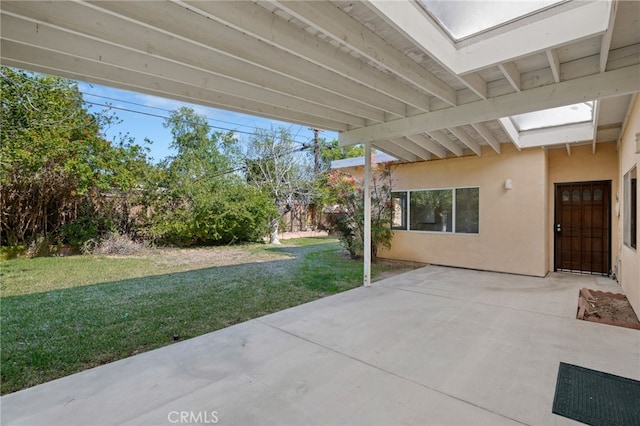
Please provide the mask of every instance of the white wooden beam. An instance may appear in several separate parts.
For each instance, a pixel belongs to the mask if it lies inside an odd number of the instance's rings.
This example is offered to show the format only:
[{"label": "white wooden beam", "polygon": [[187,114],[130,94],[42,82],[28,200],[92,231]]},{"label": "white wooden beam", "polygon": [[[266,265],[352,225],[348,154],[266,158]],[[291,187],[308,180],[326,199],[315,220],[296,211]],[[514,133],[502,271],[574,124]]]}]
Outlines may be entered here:
[{"label": "white wooden beam", "polygon": [[516,91],[522,91],[521,84],[521,75],[517,68],[516,64],[513,62],[507,62],[505,63],[498,64],[498,67],[504,75],[507,80]]},{"label": "white wooden beam", "polygon": [[329,2],[299,1],[279,1],[274,3],[283,10],[320,32],[330,37],[335,41],[352,49],[402,78],[416,87],[437,97],[451,105],[456,105],[456,94],[454,89],[416,63],[407,56],[396,50],[377,34],[358,22]]},{"label": "white wooden beam", "polygon": [[419,114],[406,118],[373,125],[341,133],[339,139],[342,146],[382,139],[390,139],[440,129],[493,120],[503,117],[597,99],[633,93],[640,91],[640,65],[636,64],[628,67],[566,81],[559,83],[504,95],[455,107]]},{"label": "white wooden beam", "polygon": [[399,159],[400,160],[408,162],[413,162],[418,161],[418,157],[414,154],[388,140],[383,141],[378,141],[373,144],[375,148],[390,155]]},{"label": "white wooden beam", "polygon": [[594,103],[593,118],[592,123],[593,129],[592,150],[592,154],[594,154],[595,156],[596,150],[597,137],[598,129],[598,122],[600,114],[600,101],[596,100]]},{"label": "white wooden beam", "polygon": [[425,136],[421,134],[416,134],[414,135],[406,136],[406,138],[412,141],[418,145],[422,147],[431,153],[442,159],[447,157],[447,151],[435,143]]},{"label": "white wooden beam", "polygon": [[631,118],[637,98],[640,94],[635,92],[631,97],[626,111],[625,116],[622,122],[622,125],[620,129],[620,133],[617,142],[617,148],[619,151],[624,134],[625,134]]},{"label": "white wooden beam", "polygon": [[439,130],[435,130],[428,133],[429,135],[444,147],[459,157],[463,155],[463,149],[459,146],[443,132]]},{"label": "white wooden beam", "polygon": [[364,262],[363,283],[365,287],[369,287],[371,283],[372,239],[371,235],[372,231],[371,214],[372,216],[371,181],[372,176],[371,169],[371,158],[372,156],[371,143],[365,143],[365,159],[364,182],[364,257]]},{"label": "white wooden beam", "polygon": [[568,156],[571,157],[571,147],[569,143],[566,143],[565,146],[567,153]]},{"label": "white wooden beam", "polygon": [[[161,3],[150,12],[143,2],[101,2],[99,6],[114,10],[121,10],[131,16],[130,9],[134,3],[137,7],[135,15],[136,19],[161,25],[163,29],[215,47],[217,49],[254,65],[274,71],[312,85],[322,91],[327,90],[333,93],[382,110],[394,116],[401,117],[406,115],[406,105],[402,102],[362,85],[353,84],[353,80],[297,55],[291,53],[250,34],[245,30],[240,31],[223,24],[218,17],[222,9],[235,7],[227,2],[216,2],[214,15],[204,9],[211,5],[200,2],[199,7],[181,2],[177,4]],[[185,11],[191,15],[188,29],[176,18],[179,10]],[[250,3],[255,8],[263,9]]]},{"label": "white wooden beam", "polygon": [[105,85],[198,104],[271,118],[325,129],[344,130],[350,129],[347,124],[326,119],[297,110],[263,103],[227,94],[218,93],[195,86],[132,71],[102,63],[89,61],[65,55],[58,52],[51,52],[31,46],[22,45],[9,40],[3,39],[0,44],[3,56],[3,64],[37,72]]},{"label": "white wooden beam", "polygon": [[[203,47],[193,46],[169,36],[159,35],[159,44],[155,49],[154,55],[148,55],[144,49],[147,42],[136,37],[126,37],[121,34],[139,34],[133,29],[125,30],[127,22],[119,22],[123,26],[114,39],[110,40],[106,37],[102,40],[92,37],[83,38],[79,33],[64,30],[47,23],[37,23],[17,17],[3,11],[2,16],[3,36],[7,39],[34,46],[40,46],[54,52],[61,52],[77,57],[183,82],[187,84],[197,84],[213,90],[276,105],[288,105],[292,108],[311,112],[317,106],[319,116],[339,121],[345,120],[356,126],[365,125],[365,119],[382,122],[385,118],[383,113],[352,101],[341,103],[342,97],[312,90],[311,86],[263,70],[257,72],[238,60],[221,55],[217,57]],[[146,30],[149,41],[152,30]],[[334,109],[325,106],[336,105]],[[132,42],[123,41],[123,37]]]},{"label": "white wooden beam", "polygon": [[[429,97],[418,95],[414,88],[397,83],[392,87],[386,83],[396,82],[393,78],[371,68],[353,69],[350,65],[364,65],[360,62],[346,54],[353,62],[344,66],[345,72],[332,79],[322,71],[316,76],[318,67],[328,69],[319,62],[308,61],[311,66],[287,73],[286,55],[294,55],[291,51],[279,48],[283,53],[270,59],[263,57],[278,50],[269,50],[270,45],[259,42],[257,47],[250,49],[248,44],[239,43],[236,47],[235,42],[238,35],[247,42],[248,36],[217,24],[175,5],[164,3],[153,3],[164,20],[169,20],[169,29],[175,30],[176,34],[154,28],[150,20],[158,18],[149,9],[146,2],[100,2],[96,5],[87,3],[3,2],[3,11],[28,16],[32,19],[57,25],[68,30],[90,35],[99,40],[108,39],[119,45],[135,48],[151,55],[168,52],[174,60],[198,66],[204,65],[212,71],[239,78],[248,73],[253,75],[252,81],[273,88],[278,87],[268,84],[274,70],[294,85],[302,84],[305,72],[310,74],[308,92],[317,92],[311,96],[317,96],[326,89],[343,98],[359,97],[355,103],[371,111],[372,107],[379,108],[378,119],[371,118],[372,122],[385,119],[383,111],[396,116],[405,116],[406,106],[396,98],[408,95],[422,111],[428,111]],[[193,17],[194,26],[201,31],[179,30],[181,22],[173,13],[164,13],[176,8]],[[333,46],[325,42],[318,46],[312,45],[302,51],[331,53],[334,62],[345,64]],[[369,81],[377,81],[388,93],[399,94],[396,96],[382,96],[378,88],[364,87],[353,84],[354,76]],[[274,61],[282,61],[281,68],[259,72],[247,65],[247,61],[256,64],[263,60],[262,68]],[[149,15],[147,24],[120,16],[117,12],[128,13],[130,9],[134,15]],[[238,3],[244,4],[249,2],[215,2],[215,7],[225,11]],[[251,7],[266,13],[269,18],[262,24],[268,26],[273,19],[273,15],[268,13],[262,8],[251,3]],[[303,44],[297,37],[301,49],[315,38],[307,34]],[[235,50],[222,52],[219,47],[223,45]],[[285,78],[285,74],[299,77],[298,81]],[[202,21],[210,21],[202,28],[195,24]],[[249,13],[241,17],[246,20],[254,14]],[[351,78],[344,76],[347,71],[353,74]],[[185,43],[190,43],[193,47],[185,49]],[[295,68],[303,63],[294,62]],[[282,22],[285,27],[293,27]],[[377,74],[384,78],[376,79]],[[3,31],[3,36],[10,33]],[[158,35],[160,30],[164,37]]]},{"label": "white wooden beam", "polygon": [[[290,77],[299,82],[312,85],[319,92],[328,91],[343,98],[366,105],[370,108],[374,106],[398,117],[405,116],[406,107],[399,101],[389,98],[381,100],[379,94],[367,88],[353,85],[352,81],[325,68],[269,44],[265,44],[256,38],[227,26],[212,19],[209,13],[191,5],[166,2],[157,3],[151,10],[144,2],[100,2],[96,4],[101,8],[144,24],[161,28],[165,32],[199,44],[213,50],[269,72],[276,72],[284,76]],[[225,2],[218,2],[218,9],[226,7]],[[189,26],[182,25],[188,20]]]},{"label": "white wooden beam", "polygon": [[546,52],[547,57],[553,76],[555,82],[558,83],[560,82],[560,63],[558,54],[557,49],[547,49]]},{"label": "white wooden beam", "polygon": [[493,148],[496,153],[501,154],[501,144],[496,138],[488,127],[483,123],[472,123],[471,125],[487,143],[487,144]]},{"label": "white wooden beam", "polygon": [[266,43],[271,44],[320,66],[321,66],[372,89],[424,111],[428,111],[430,107],[429,98],[408,85],[402,84],[390,75],[376,70],[366,65],[351,55],[336,48],[330,44],[278,18],[263,8],[247,1],[207,2],[196,2],[188,1],[189,5],[193,5],[209,13],[212,19],[257,38]]},{"label": "white wooden beam", "polygon": [[463,82],[470,89],[477,95],[482,99],[487,99],[487,84],[485,80],[477,73],[472,73],[461,76],[458,76],[459,80]]},{"label": "white wooden beam", "polygon": [[455,136],[465,145],[476,154],[481,157],[482,151],[481,147],[478,142],[473,139],[463,128],[459,127],[453,127],[448,129],[451,133]]},{"label": "white wooden beam", "polygon": [[517,129],[512,121],[509,117],[504,117],[497,120],[513,144],[519,151],[521,150],[520,143],[520,133],[518,129]]},{"label": "white wooden beam", "polygon": [[414,154],[418,157],[423,160],[431,160],[431,153],[419,145],[415,143],[409,139],[405,137],[391,140],[391,142],[408,151]]},{"label": "white wooden beam", "polygon": [[3,14],[2,19],[3,30],[9,31],[11,39],[32,46],[39,46],[43,49],[63,53],[76,58],[84,58],[91,61],[149,75],[153,75],[166,79],[196,86],[214,91],[273,105],[286,105],[297,110],[335,121],[343,121],[358,126],[365,125],[365,119],[345,111],[328,108],[317,97],[315,102],[311,102],[314,95],[305,100],[307,93],[303,93],[300,97],[255,85],[245,83],[222,75],[210,73],[204,68],[189,67],[173,61],[167,61],[157,56],[147,56],[136,50],[128,49],[112,44],[103,43],[95,40],[88,44],[66,32],[42,23],[36,24]]},{"label": "white wooden beam", "polygon": [[372,148],[376,150],[376,152],[377,152],[389,157],[393,157],[397,163],[404,163],[409,162],[405,159],[401,158],[394,155],[379,142],[375,142],[377,143],[372,143]]},{"label": "white wooden beam", "polygon": [[608,24],[608,28],[602,37],[600,51],[600,72],[605,72],[607,64],[613,33],[617,11],[618,4],[618,0],[612,0]]}]

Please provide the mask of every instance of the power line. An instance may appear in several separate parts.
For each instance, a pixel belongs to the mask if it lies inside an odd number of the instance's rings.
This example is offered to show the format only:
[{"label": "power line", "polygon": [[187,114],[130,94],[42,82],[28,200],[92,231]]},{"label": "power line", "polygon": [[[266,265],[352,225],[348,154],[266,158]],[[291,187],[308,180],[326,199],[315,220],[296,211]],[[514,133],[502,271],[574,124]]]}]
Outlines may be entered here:
[{"label": "power line", "polygon": [[[108,104],[103,104],[95,102],[85,100],[84,102],[91,105],[107,108],[119,110],[127,112],[134,113],[157,118],[165,119],[169,119],[169,116],[151,113],[149,112],[139,111],[122,107],[119,107]],[[244,134],[252,136],[260,136],[260,134],[255,132],[250,132],[218,126],[216,126],[209,124],[205,124],[208,128],[221,130]],[[292,142],[301,145],[305,145],[307,142],[301,142],[292,138]],[[182,120],[189,124],[195,124],[187,120]]]},{"label": "power line", "polygon": [[[276,153],[270,156],[261,158],[262,161],[266,161],[273,160],[280,157],[284,157],[291,154],[309,149],[311,145],[305,144],[301,147],[279,153]],[[221,172],[213,176],[213,178],[217,178],[241,171],[247,168],[246,164]]]},{"label": "power line", "polygon": [[[170,118],[168,116],[121,107],[114,106],[110,104],[103,104],[86,100],[83,98],[84,103],[91,105],[123,111],[157,118],[166,119]],[[160,107],[150,106],[126,100],[89,93],[80,92],[82,96],[87,95],[143,107],[155,109],[167,112],[172,112],[174,111]],[[49,89],[60,88],[63,86],[69,87],[78,84],[72,80],[61,79],[60,81],[52,84],[39,80],[31,80],[35,84]],[[259,136],[258,132],[251,132],[210,124],[205,125],[211,129],[215,129],[253,136]],[[215,121],[228,124],[250,128],[251,126],[244,124],[215,119],[205,116],[203,117],[208,121]],[[20,84],[7,76],[4,72],[0,72],[0,76],[6,81],[20,88]],[[297,140],[294,136],[290,139],[295,143],[303,146],[306,142]],[[34,73],[45,76],[45,74]]]},{"label": "power line", "polygon": [[[84,92],[82,92],[83,96],[90,96],[129,104],[151,109],[154,109],[167,112],[174,112],[171,109],[154,106],[144,104],[126,100],[100,95]],[[244,127],[253,128],[255,127],[250,125],[217,119],[204,116],[208,121],[213,121]]]}]

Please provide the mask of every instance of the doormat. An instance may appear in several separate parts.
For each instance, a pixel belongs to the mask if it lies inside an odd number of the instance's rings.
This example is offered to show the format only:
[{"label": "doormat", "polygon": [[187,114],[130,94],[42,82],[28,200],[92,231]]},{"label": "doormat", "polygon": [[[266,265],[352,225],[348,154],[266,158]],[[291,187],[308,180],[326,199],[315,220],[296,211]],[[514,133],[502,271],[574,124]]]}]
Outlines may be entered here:
[{"label": "doormat", "polygon": [[630,304],[627,298],[624,294],[593,290],[582,288],[579,293],[578,306],[577,314],[576,318],[583,320],[628,328],[636,329],[640,330],[640,322],[636,314]]},{"label": "doormat", "polygon": [[623,426],[640,425],[640,381],[635,380],[561,362],[559,367],[552,412],[565,417],[594,426]]}]

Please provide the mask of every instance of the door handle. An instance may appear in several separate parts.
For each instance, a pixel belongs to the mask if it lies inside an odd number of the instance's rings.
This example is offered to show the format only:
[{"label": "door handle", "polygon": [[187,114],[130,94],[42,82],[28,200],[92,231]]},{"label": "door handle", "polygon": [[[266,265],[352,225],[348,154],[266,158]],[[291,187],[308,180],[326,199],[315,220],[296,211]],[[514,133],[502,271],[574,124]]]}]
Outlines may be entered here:
[{"label": "door handle", "polygon": [[556,232],[559,232],[557,233],[561,232],[561,224],[559,223],[557,224],[556,225]]}]

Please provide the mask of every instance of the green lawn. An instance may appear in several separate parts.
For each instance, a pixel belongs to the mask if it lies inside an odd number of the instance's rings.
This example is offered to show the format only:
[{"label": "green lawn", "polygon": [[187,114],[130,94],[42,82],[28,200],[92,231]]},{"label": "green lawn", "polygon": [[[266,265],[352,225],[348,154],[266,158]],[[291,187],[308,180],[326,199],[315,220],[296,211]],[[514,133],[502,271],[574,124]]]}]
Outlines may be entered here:
[{"label": "green lawn", "polygon": [[[167,250],[154,252],[146,256],[124,258],[89,256],[23,259],[0,262],[1,298],[1,394],[9,393],[92,367],[173,343],[174,334],[183,340],[361,285],[363,263],[350,260],[334,239],[300,239],[280,248],[258,245],[187,250]],[[373,275],[395,268],[389,265],[373,265]]]}]

